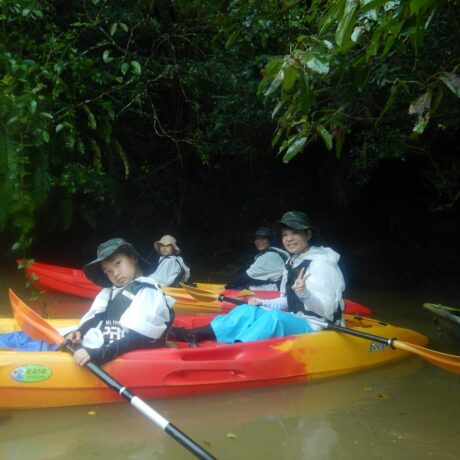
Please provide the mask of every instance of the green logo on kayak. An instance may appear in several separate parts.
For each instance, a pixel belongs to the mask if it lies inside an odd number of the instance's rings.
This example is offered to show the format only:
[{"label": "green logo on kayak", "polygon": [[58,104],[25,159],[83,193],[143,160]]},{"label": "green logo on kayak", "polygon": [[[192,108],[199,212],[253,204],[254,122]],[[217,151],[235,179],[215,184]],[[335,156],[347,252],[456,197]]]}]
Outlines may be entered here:
[{"label": "green logo on kayak", "polygon": [[34,383],[46,380],[51,377],[52,373],[51,369],[45,366],[39,365],[25,365],[14,368],[10,371],[10,375],[13,380],[24,383]]}]

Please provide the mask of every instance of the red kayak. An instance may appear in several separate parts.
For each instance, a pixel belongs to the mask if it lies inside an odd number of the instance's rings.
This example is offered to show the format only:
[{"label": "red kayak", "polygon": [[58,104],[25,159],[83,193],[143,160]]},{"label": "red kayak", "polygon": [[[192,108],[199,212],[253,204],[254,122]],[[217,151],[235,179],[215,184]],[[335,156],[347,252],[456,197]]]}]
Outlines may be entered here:
[{"label": "red kayak", "polygon": [[[24,266],[26,275],[36,289],[47,292],[54,292],[68,294],[80,297],[92,299],[103,289],[89,280],[81,269],[48,264],[35,261]],[[190,310],[203,308],[210,310],[216,310],[229,311],[235,305],[228,302],[220,302],[206,303],[200,302],[194,299],[182,288],[164,288],[165,293],[175,298],[177,303],[175,306]],[[345,308],[344,313],[353,315],[370,316],[373,314],[371,309],[349,299],[345,299]],[[251,291],[251,295],[266,299],[275,298],[279,296],[279,291]],[[234,290],[225,290],[223,294],[227,297],[242,300],[247,300],[248,296],[242,296],[242,291]],[[19,265],[23,261],[18,261]]]}]

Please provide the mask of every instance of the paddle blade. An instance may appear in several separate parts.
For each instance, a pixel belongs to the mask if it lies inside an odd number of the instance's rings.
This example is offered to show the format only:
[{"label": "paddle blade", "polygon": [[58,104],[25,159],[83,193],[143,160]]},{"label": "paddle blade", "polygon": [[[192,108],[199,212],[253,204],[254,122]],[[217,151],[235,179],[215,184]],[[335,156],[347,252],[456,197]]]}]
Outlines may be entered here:
[{"label": "paddle blade", "polygon": [[219,300],[219,294],[214,292],[206,291],[181,283],[181,286],[194,298],[200,301],[205,302],[212,302],[216,300]]},{"label": "paddle blade", "polygon": [[402,350],[416,354],[422,358],[430,362],[435,365],[453,373],[460,374],[460,356],[443,353],[432,350],[413,344],[397,340],[393,340],[392,347]]},{"label": "paddle blade", "polygon": [[29,307],[14,293],[12,289],[9,289],[9,297],[15,319],[23,331],[32,338],[39,340],[43,340],[49,343],[59,345],[63,342],[64,338],[60,335],[58,331],[51,326],[39,315]]}]

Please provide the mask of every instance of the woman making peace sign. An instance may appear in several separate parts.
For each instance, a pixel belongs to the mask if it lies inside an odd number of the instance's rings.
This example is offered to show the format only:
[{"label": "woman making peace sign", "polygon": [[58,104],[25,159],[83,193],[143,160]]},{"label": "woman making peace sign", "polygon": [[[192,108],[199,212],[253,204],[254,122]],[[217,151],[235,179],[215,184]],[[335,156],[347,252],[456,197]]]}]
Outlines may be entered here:
[{"label": "woman making peace sign", "polygon": [[330,248],[311,246],[310,241],[314,229],[306,215],[297,211],[291,211],[284,214],[277,224],[281,231],[283,245],[290,255],[284,271],[280,289],[282,296],[276,299],[264,300],[256,298],[249,299],[248,305],[242,305],[232,310],[229,314],[217,316],[208,326],[187,330],[174,327],[172,332],[185,339],[199,340],[214,338],[219,342],[246,342],[276,337],[312,332],[321,328],[307,321],[310,318],[323,319],[342,325],[342,313],[344,306],[342,296],[345,286],[343,276],[338,265],[339,255]]}]

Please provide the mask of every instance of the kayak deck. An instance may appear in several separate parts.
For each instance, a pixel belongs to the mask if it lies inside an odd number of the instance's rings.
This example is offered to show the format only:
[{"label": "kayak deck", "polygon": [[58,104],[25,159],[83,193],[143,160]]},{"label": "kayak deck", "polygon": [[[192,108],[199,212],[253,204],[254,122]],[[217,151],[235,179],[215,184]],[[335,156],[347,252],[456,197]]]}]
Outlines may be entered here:
[{"label": "kayak deck", "polygon": [[[89,280],[81,269],[48,264],[35,261],[25,267],[26,275],[35,288],[47,292],[55,292],[67,294],[89,299],[93,299],[103,289]],[[172,296],[176,301],[175,307],[182,310],[195,311],[227,312],[236,306],[232,303],[223,301],[202,302],[195,300],[184,288],[173,288],[167,287],[162,290],[168,295]],[[224,292],[225,296],[243,301],[247,301],[251,295],[266,299],[278,297],[280,293],[276,291],[246,291],[246,295],[243,295],[244,291],[234,290],[223,290],[224,284],[196,283],[199,288],[205,287],[214,291]],[[373,313],[371,309],[349,299],[344,299],[345,305],[345,313],[369,316]]]},{"label": "kayak deck", "polygon": [[[211,341],[201,342],[197,348],[190,348],[186,343],[176,342],[173,347],[129,352],[102,366],[106,371],[137,395],[144,398],[174,397],[308,381],[337,376],[387,364],[403,358],[410,354],[368,340],[332,331],[323,331],[315,333],[264,340],[248,343],[221,344]],[[119,396],[85,368],[78,367],[67,352],[28,352],[0,350],[0,408],[32,408],[106,403],[122,400]],[[416,332],[382,323],[369,318],[347,317],[348,327],[371,334],[398,339],[423,346],[428,342],[426,337]],[[212,319],[213,315],[178,315],[175,326],[195,327],[206,324]],[[18,328],[13,319],[0,319],[0,332],[9,332]],[[55,320],[49,322],[56,327],[63,327],[76,322],[71,320]]]}]

